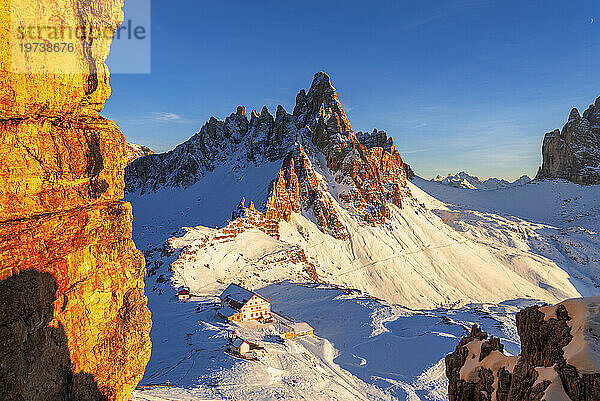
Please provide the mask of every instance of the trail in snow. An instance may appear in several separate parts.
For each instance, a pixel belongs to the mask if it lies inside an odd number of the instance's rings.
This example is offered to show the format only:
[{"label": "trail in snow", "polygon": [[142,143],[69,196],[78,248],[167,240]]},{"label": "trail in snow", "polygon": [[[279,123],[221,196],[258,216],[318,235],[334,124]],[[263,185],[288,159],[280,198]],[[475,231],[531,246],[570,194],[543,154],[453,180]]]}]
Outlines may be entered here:
[{"label": "trail in snow", "polygon": [[[583,187],[561,182],[546,182],[497,191],[463,191],[417,180],[410,186],[415,199],[393,217],[387,231],[356,225],[349,243],[332,239],[321,233],[307,217],[296,215],[281,227],[281,242],[254,231],[247,232],[231,243],[214,243],[207,252],[195,247],[202,238],[214,235],[214,228],[200,227],[181,229],[187,224],[218,220],[208,210],[194,208],[195,194],[186,193],[167,211],[168,219],[162,221],[159,212],[175,192],[165,192],[145,199],[132,197],[135,215],[134,238],[147,257],[149,272],[146,289],[153,317],[152,356],[141,384],[151,388],[135,391],[135,400],[258,399],[354,400],[360,394],[368,399],[447,400],[443,358],[475,322],[502,341],[511,355],[520,353],[514,317],[518,309],[540,301],[598,294],[598,214],[598,187]],[[272,328],[260,326],[230,327],[216,318],[213,296],[231,280],[241,281],[274,301],[273,309],[283,315],[312,324],[319,339],[278,342]],[[268,352],[256,363],[239,360],[223,353],[227,332],[234,329],[264,346]],[[317,262],[320,276],[341,287],[305,283],[301,264],[277,262],[277,257],[294,245],[302,247],[309,258]],[[176,303],[169,268],[173,263],[175,284],[188,285],[203,298],[189,303]],[[466,275],[473,287],[457,287],[452,274]],[[166,252],[162,245],[171,236],[174,252]],[[351,216],[342,213],[348,224],[354,224]]]}]

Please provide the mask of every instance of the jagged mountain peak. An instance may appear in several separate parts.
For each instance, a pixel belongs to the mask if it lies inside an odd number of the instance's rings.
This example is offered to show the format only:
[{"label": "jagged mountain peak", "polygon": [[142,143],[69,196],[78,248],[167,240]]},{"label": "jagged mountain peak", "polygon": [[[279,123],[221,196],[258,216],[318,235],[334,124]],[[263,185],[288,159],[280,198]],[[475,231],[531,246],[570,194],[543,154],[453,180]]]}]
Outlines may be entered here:
[{"label": "jagged mountain peak", "polygon": [[295,143],[310,143],[325,155],[328,167],[334,171],[339,171],[345,158],[356,150],[358,159],[365,156],[358,149],[363,145],[368,149],[379,147],[392,154],[397,153],[393,145],[393,140],[383,131],[374,130],[373,133],[360,133],[360,138],[357,138],[345,113],[329,76],[323,72],[317,72],[307,93],[303,88],[298,95],[294,113],[290,115],[280,104],[277,108],[274,118],[265,105],[259,113],[253,109],[248,117],[245,106],[238,106],[236,111],[223,121],[211,117],[201,130],[184,143],[176,147],[173,151],[145,158],[143,161],[135,162],[128,168],[127,181],[127,192],[133,192],[139,190],[143,192],[152,191],[162,187],[186,187],[198,181],[208,172],[213,171],[215,166],[231,160],[234,154],[241,165],[248,162],[258,164],[265,160],[270,161],[282,160]]},{"label": "jagged mountain peak", "polygon": [[235,114],[241,117],[243,117],[247,118],[246,114],[246,110],[245,106],[241,106],[241,105],[237,107],[237,110]]},{"label": "jagged mountain peak", "polygon": [[568,121],[576,120],[577,119],[581,118],[581,116],[577,108],[573,108],[570,113],[569,118],[568,116]]},{"label": "jagged mountain peak", "polygon": [[[296,125],[299,129],[309,127],[314,135],[318,136],[323,132],[323,128],[327,128],[328,134],[335,130],[342,140],[353,136],[354,132],[348,119],[338,98],[336,90],[331,83],[330,77],[324,72],[315,73],[315,77],[307,94],[304,89],[300,91],[296,98],[296,103],[293,114],[295,119]],[[323,144],[325,138],[317,138],[317,143]]]},{"label": "jagged mountain peak", "polygon": [[[323,104],[324,105],[329,108],[335,107],[339,103],[336,90],[331,83],[330,77],[325,72],[319,72],[314,75],[313,81],[307,94],[303,88],[297,97],[296,107],[301,109],[306,108],[311,116],[316,115],[319,111]],[[298,115],[295,111],[293,115]]]},{"label": "jagged mountain peak", "polygon": [[126,149],[127,155],[127,163],[130,163],[138,158],[153,154],[155,153],[153,150],[146,146],[134,143],[128,142],[125,144],[127,145]]},{"label": "jagged mountain peak", "polygon": [[528,184],[531,180],[527,175],[523,175],[517,180],[510,182],[504,179],[493,178],[489,178],[485,180],[481,180],[479,177],[470,175],[464,171],[454,174],[450,173],[446,176],[436,175],[438,176],[430,180],[432,182],[436,182],[448,186],[459,188],[475,190],[492,190],[516,187]]},{"label": "jagged mountain peak", "polygon": [[222,122],[212,117],[196,135],[170,152],[145,158],[130,165],[126,172],[127,192],[153,191],[163,187],[187,187],[200,181],[218,167],[237,175],[242,179],[249,167],[276,162],[281,163],[278,176],[254,177],[255,181],[263,180],[269,198],[255,199],[267,214],[266,221],[288,219],[292,212],[308,211],[322,231],[340,239],[348,238],[348,231],[341,221],[336,202],[341,201],[343,207],[353,215],[370,225],[385,222],[391,215],[390,204],[402,207],[402,198],[409,194],[406,179],[406,169],[392,139],[383,131],[355,134],[327,74],[319,72],[315,76],[308,93],[303,90],[299,93],[293,115],[288,114],[282,106],[277,107],[275,119],[265,105],[259,113],[253,109],[249,121],[242,106]]},{"label": "jagged mountain peak", "polygon": [[548,179],[565,179],[579,184],[592,185],[600,184],[600,97],[581,115],[576,108],[572,109],[567,122],[562,129],[549,132],[545,135],[542,147],[543,162],[535,178],[539,180]]}]

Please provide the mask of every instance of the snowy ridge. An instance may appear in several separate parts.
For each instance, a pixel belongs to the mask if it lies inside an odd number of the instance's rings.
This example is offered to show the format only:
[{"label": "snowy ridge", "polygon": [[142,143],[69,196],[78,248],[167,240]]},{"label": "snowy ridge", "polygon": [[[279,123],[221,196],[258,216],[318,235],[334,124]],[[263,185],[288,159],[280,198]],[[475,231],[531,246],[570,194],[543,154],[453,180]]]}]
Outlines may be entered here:
[{"label": "snowy ridge", "polygon": [[441,184],[457,188],[476,190],[490,190],[520,186],[530,183],[532,181],[526,174],[513,182],[508,181],[503,179],[491,178],[481,181],[478,177],[470,175],[463,171],[455,174],[448,174],[445,178],[439,175],[431,180],[433,182],[437,182]]},{"label": "snowy ridge", "polygon": [[208,174],[221,166],[227,166],[233,171],[243,170],[246,166],[251,164],[257,167],[266,162],[280,161],[295,141],[295,128],[291,122],[291,118],[282,107],[278,107],[276,120],[264,107],[259,115],[254,109],[248,121],[245,108],[240,106],[237,110],[223,121],[211,118],[196,135],[170,152],[148,156],[129,165],[125,174],[127,192],[141,192],[156,191],[165,187],[188,187],[196,183]]},{"label": "snowy ridge", "polygon": [[149,147],[141,145],[134,143],[127,142],[127,146],[128,164],[139,158],[149,155],[154,154],[154,151],[149,148]]}]

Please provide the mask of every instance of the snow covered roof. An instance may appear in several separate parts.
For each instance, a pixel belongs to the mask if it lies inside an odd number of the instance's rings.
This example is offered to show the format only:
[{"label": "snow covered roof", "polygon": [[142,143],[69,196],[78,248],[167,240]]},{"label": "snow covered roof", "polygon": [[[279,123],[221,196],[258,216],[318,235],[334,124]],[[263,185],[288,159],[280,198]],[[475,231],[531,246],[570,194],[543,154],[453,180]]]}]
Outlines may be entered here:
[{"label": "snow covered roof", "polygon": [[268,300],[258,294],[257,294],[238,285],[232,283],[227,287],[219,297],[221,300],[234,301],[239,304],[243,305],[255,295],[259,297],[268,302]]},{"label": "snow covered roof", "polygon": [[233,346],[236,348],[240,348],[246,341],[240,338],[236,338],[233,342]]},{"label": "snow covered roof", "polygon": [[228,317],[232,316],[238,313],[238,311],[228,306],[226,306],[219,309],[218,309],[217,313],[223,316]]},{"label": "snow covered roof", "polygon": [[290,326],[292,330],[296,333],[301,333],[311,331],[315,329],[307,323],[305,322],[297,322],[299,323],[295,323]]}]

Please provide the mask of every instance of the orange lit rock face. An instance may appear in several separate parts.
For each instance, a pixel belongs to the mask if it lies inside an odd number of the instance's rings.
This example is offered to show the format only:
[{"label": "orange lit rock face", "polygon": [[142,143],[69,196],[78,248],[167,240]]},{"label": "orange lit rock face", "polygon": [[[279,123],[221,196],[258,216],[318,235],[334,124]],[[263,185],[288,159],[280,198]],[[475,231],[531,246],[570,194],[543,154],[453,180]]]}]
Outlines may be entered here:
[{"label": "orange lit rock face", "polygon": [[[375,131],[371,134],[355,133],[352,128],[328,76],[318,72],[308,93],[301,91],[297,98],[294,114],[296,121],[296,126],[311,138],[313,144],[325,155],[327,166],[335,176],[337,182],[345,185],[349,190],[339,194],[341,200],[345,202],[351,211],[359,215],[368,224],[382,223],[390,216],[388,201],[401,208],[401,195],[410,193],[406,181],[406,176],[401,158],[393,143],[383,131]],[[327,206],[327,199],[322,198],[316,203],[318,208],[324,210],[323,217],[318,219],[320,227],[331,227],[340,224],[335,211]],[[339,233],[341,226],[333,230]],[[344,234],[337,234],[342,239]]]},{"label": "orange lit rock face", "polygon": [[[143,257],[135,248],[131,236],[132,213],[130,204],[121,201],[124,187],[123,170],[127,162],[126,143],[116,124],[97,115],[109,93],[107,69],[104,64],[111,43],[79,43],[79,51],[86,51],[87,72],[80,74],[11,74],[7,30],[1,30],[0,38],[0,285],[17,292],[20,298],[8,297],[14,305],[0,305],[0,321],[2,345],[0,356],[0,376],[7,379],[0,389],[0,400],[39,399],[40,389],[44,389],[44,398],[128,400],[133,389],[141,378],[150,355],[150,313],[147,308],[143,280],[145,269]],[[74,25],[79,21],[110,23],[116,27],[122,19],[121,1],[106,0],[101,2],[23,0],[24,20],[37,18],[40,22],[62,20]],[[0,19],[5,27],[9,16],[8,2],[2,2]],[[34,271],[43,276],[29,276]]]},{"label": "orange lit rock face", "polygon": [[[330,234],[335,238],[344,240],[348,238],[348,231],[341,221],[338,213],[334,206],[334,202],[331,195],[317,174],[306,152],[302,146],[298,146],[290,152],[284,161],[278,184],[279,190],[272,193],[278,199],[290,199],[289,203],[282,200],[276,204],[281,209],[280,216],[290,216],[292,211],[300,212],[300,205],[306,210],[312,210],[319,228],[324,232]],[[283,184],[281,178],[285,180]]]},{"label": "orange lit rock face", "polygon": [[150,314],[146,306],[143,279],[145,271],[143,257],[135,248],[131,238],[131,206],[126,202],[111,202],[0,223],[0,258],[2,265],[0,276],[2,280],[32,268],[53,275],[57,285],[53,310],[53,320],[48,324],[54,328],[63,327],[66,333],[72,373],[91,373],[100,392],[115,400],[126,400],[142,375],[150,353],[150,343],[148,335],[150,328]]},{"label": "orange lit rock face", "polygon": [[0,129],[2,133],[0,140],[0,179],[2,183],[0,190],[0,221],[45,213],[53,210],[80,207],[93,203],[122,199],[124,190],[123,172],[127,158],[124,137],[113,122],[100,117],[82,117],[78,119],[66,119],[38,117],[20,120],[0,120]]},{"label": "orange lit rock face", "polygon": [[[296,143],[283,158],[282,167],[270,189],[270,196],[265,207],[265,220],[270,221],[290,220],[292,212],[311,211],[320,229],[337,239],[346,240],[349,235],[326,183],[316,171],[312,161],[317,159],[312,153],[321,152],[325,158],[326,166],[340,185],[345,189],[338,195],[349,211],[360,218],[365,224],[372,225],[384,222],[391,217],[390,203],[402,208],[402,198],[410,195],[404,164],[391,139],[382,131],[375,130],[371,133],[354,133],[328,76],[323,73],[317,73],[308,93],[303,90],[298,94],[293,119],[300,135],[311,142],[306,148]],[[283,120],[284,111],[278,110],[279,120]],[[260,116],[268,114],[264,109]]]},{"label": "orange lit rock face", "polygon": [[[73,28],[84,24],[96,26],[112,26],[115,30],[123,19],[122,0],[85,1],[77,0],[13,0],[0,3],[0,73],[3,79],[0,83],[0,114],[5,118],[19,118],[36,116],[93,115],[100,111],[110,95],[110,88],[108,80],[108,70],[104,62],[110,50],[111,40],[87,40],[74,37],[69,40],[74,46],[74,52],[55,58],[45,58],[46,64],[19,64],[16,58],[10,59],[11,50],[16,51],[15,35],[17,26],[67,26]],[[50,73],[41,73],[40,69],[45,69]]]}]

